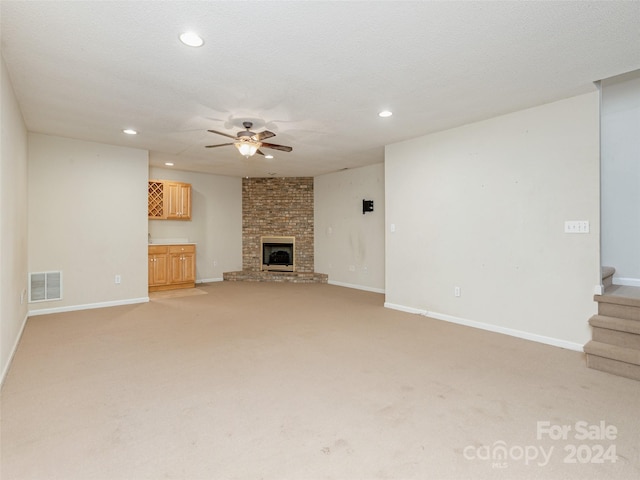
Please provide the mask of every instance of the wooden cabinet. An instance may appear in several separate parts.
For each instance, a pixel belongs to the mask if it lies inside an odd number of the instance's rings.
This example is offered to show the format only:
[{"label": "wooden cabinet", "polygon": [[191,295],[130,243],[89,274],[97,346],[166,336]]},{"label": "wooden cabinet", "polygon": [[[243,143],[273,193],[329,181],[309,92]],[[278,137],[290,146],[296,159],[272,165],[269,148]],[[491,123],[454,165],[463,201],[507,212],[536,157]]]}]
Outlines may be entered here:
[{"label": "wooden cabinet", "polygon": [[167,219],[174,219],[187,220],[191,219],[191,185],[189,184],[174,182],[165,182],[165,194],[168,200],[167,205]]},{"label": "wooden cabinet", "polygon": [[181,283],[195,283],[195,246],[191,245],[174,245],[169,247],[169,260],[171,276],[170,277],[170,283],[174,284]]},{"label": "wooden cabinet", "polygon": [[185,288],[191,288],[195,286],[195,261],[196,247],[192,244],[182,244],[178,245],[149,245],[149,292],[155,291]]},{"label": "wooden cabinet", "polygon": [[155,286],[168,284],[169,276],[169,265],[166,246],[149,246],[149,253],[148,257],[149,269],[149,286],[150,288]]},{"label": "wooden cabinet", "polygon": [[186,183],[162,180],[149,180],[148,185],[148,217],[151,219],[174,220],[191,220],[191,185]]}]

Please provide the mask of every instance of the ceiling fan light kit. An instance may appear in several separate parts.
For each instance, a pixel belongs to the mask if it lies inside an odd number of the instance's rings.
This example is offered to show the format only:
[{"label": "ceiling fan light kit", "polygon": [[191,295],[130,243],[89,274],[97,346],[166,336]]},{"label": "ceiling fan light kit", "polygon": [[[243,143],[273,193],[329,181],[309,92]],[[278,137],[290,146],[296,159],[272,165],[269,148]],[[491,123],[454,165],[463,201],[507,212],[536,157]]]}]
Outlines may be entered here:
[{"label": "ceiling fan light kit", "polygon": [[255,142],[242,140],[233,144],[237,148],[241,155],[245,156],[247,158],[254,155],[258,150],[262,144],[259,142]]},{"label": "ceiling fan light kit", "polygon": [[204,148],[212,148],[221,146],[234,145],[242,155],[247,158],[256,154],[265,155],[258,149],[263,148],[268,148],[288,152],[292,152],[292,147],[263,142],[264,139],[274,137],[276,134],[267,130],[257,133],[250,131],[253,122],[242,122],[246,130],[239,132],[236,136],[230,135],[226,133],[213,130],[207,130],[209,132],[224,136],[235,140],[234,142],[207,146]]}]

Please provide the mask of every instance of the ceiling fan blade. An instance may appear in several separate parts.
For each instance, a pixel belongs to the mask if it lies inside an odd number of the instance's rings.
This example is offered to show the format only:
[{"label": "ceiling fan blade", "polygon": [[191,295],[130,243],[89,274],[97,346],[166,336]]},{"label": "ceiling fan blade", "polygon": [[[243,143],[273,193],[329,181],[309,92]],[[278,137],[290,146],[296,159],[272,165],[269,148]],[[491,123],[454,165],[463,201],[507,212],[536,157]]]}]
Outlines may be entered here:
[{"label": "ceiling fan blade", "polygon": [[263,141],[261,147],[274,149],[277,150],[288,152],[292,152],[292,147],[274,144],[268,143]]},{"label": "ceiling fan blade", "polygon": [[251,138],[255,141],[262,141],[263,139],[270,138],[275,136],[275,133],[271,132],[272,131],[265,130],[265,131],[254,134]]},{"label": "ceiling fan blade", "polygon": [[256,149],[256,154],[262,155],[264,156],[265,154],[261,151],[258,149],[257,151]]},{"label": "ceiling fan blade", "polygon": [[206,130],[209,132],[224,136],[235,139],[237,138],[236,136],[232,135],[226,133],[213,130]]},{"label": "ceiling fan blade", "polygon": [[216,147],[225,146],[234,145],[234,143],[224,143],[226,144],[209,145],[204,147],[207,148],[212,148]]}]

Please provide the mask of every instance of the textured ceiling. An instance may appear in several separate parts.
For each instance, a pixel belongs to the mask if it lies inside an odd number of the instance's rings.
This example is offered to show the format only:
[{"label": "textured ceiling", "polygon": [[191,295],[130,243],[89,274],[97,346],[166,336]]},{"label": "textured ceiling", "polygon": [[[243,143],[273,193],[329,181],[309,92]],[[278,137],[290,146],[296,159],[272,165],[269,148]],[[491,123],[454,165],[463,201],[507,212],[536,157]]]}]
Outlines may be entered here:
[{"label": "textured ceiling", "polygon": [[[309,176],[381,162],[387,144],[594,90],[593,82],[640,68],[640,2],[419,2],[207,1],[45,2],[1,1],[2,52],[29,131],[150,150],[150,164],[160,166],[171,160],[178,169],[236,176]],[[245,119],[255,122],[254,132],[267,128],[278,135],[268,141],[293,146],[293,153],[275,152],[273,161],[257,156],[245,160],[232,146],[206,150],[203,146],[230,141],[205,131],[209,128],[235,134]],[[206,39],[203,48],[189,48],[179,43],[178,34],[192,29]],[[138,136],[124,136],[120,130],[128,127],[140,130]],[[394,116],[384,119],[376,116],[381,109],[392,109]]]}]

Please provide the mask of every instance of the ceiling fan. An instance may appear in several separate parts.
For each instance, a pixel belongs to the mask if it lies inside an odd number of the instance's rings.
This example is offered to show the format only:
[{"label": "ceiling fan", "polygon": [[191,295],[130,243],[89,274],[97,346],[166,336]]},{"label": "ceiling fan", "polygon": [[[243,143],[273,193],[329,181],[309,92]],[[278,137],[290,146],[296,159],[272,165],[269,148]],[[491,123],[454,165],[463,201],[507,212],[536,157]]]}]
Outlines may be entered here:
[{"label": "ceiling fan", "polygon": [[207,146],[204,148],[211,148],[223,146],[234,145],[242,155],[248,158],[256,153],[264,155],[260,148],[268,148],[288,152],[292,152],[292,147],[264,142],[263,140],[269,138],[274,137],[275,133],[267,130],[257,133],[250,131],[253,123],[246,121],[242,123],[246,130],[238,132],[236,136],[230,135],[226,133],[213,130],[207,130],[209,132],[228,137],[234,139],[234,142]]}]

